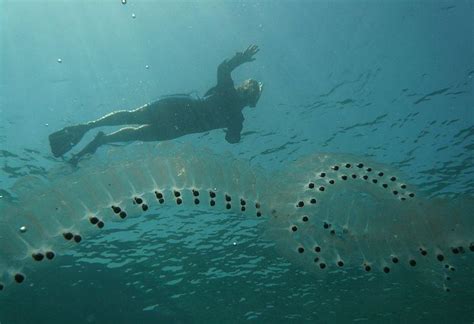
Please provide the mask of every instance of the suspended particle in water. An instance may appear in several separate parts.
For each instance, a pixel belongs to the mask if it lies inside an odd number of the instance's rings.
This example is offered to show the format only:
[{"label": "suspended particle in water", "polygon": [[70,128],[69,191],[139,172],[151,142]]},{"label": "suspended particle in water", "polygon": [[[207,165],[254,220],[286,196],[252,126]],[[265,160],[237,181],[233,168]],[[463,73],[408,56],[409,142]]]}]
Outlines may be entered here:
[{"label": "suspended particle in water", "polygon": [[149,69],[149,65],[145,65],[145,68],[148,69]]},{"label": "suspended particle in water", "polygon": [[20,233],[26,233],[27,229],[26,226],[21,226],[19,229]]},{"label": "suspended particle in water", "polygon": [[60,58],[58,58],[57,61],[57,63],[62,63],[62,59]]},{"label": "suspended particle in water", "polygon": [[133,12],[132,14],[132,18],[135,19],[136,17],[136,16]]},{"label": "suspended particle in water", "polygon": [[121,2],[123,5],[127,4],[127,0],[121,0]]}]

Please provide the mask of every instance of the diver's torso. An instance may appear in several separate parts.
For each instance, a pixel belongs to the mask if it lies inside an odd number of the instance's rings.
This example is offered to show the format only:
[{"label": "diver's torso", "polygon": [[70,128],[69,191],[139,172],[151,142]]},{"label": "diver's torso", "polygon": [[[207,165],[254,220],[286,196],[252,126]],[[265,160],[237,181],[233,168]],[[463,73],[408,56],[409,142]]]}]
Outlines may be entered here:
[{"label": "diver's torso", "polygon": [[243,121],[242,106],[234,88],[224,91],[215,91],[203,98],[196,97],[189,95],[174,95],[163,97],[154,102],[150,103],[150,107],[153,112],[152,120],[149,124],[156,125],[161,128],[173,128],[179,133],[191,133],[207,131],[214,129],[233,127],[236,124],[241,124]]}]

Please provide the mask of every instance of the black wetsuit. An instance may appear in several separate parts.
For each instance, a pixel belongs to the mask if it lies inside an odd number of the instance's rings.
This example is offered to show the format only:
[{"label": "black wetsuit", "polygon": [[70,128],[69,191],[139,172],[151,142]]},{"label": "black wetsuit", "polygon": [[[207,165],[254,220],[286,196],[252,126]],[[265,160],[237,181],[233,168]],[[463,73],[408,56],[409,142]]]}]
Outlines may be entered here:
[{"label": "black wetsuit", "polygon": [[225,61],[219,65],[217,76],[217,85],[207,91],[203,98],[198,98],[188,95],[175,95],[164,97],[147,105],[146,109],[152,113],[154,121],[150,123],[153,128],[156,127],[153,140],[165,140],[174,138],[193,133],[199,133],[216,129],[225,128],[227,132],[225,138],[230,143],[236,143],[240,141],[240,134],[243,127],[244,117],[241,110],[245,107],[244,101],[240,99],[236,90],[231,76],[231,72],[236,66],[232,59]]}]

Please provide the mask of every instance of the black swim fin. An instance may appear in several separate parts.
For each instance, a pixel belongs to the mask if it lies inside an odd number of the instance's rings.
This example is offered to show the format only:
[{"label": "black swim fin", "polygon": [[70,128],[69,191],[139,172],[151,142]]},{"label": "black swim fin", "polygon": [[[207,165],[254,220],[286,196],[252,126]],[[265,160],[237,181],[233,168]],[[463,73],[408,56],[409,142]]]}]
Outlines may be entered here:
[{"label": "black swim fin", "polygon": [[78,153],[73,155],[73,156],[68,162],[75,167],[83,156],[87,155],[91,155],[95,153],[99,146],[103,144],[102,139],[106,136],[104,132],[100,131],[101,132],[98,132],[94,139],[88,144],[79,152]]},{"label": "black swim fin", "polygon": [[75,126],[70,126],[49,135],[49,139],[51,151],[55,157],[59,157],[63,155],[73,148],[82,138],[88,129],[87,125],[79,125]]}]

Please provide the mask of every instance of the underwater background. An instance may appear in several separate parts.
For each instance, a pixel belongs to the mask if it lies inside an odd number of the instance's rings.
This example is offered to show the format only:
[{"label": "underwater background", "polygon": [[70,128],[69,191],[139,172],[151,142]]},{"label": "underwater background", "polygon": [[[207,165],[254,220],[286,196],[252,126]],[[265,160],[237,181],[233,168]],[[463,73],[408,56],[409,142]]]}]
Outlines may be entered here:
[{"label": "underwater background", "polygon": [[[241,143],[231,145],[225,142],[223,130],[182,137],[179,141],[225,154],[229,152],[265,169],[280,169],[296,158],[315,152],[355,154],[398,168],[407,179],[430,197],[474,194],[474,123],[473,90],[474,62],[473,1],[140,1],[0,1],[0,196],[5,200],[14,181],[28,174],[40,175],[65,162],[51,157],[47,135],[65,126],[91,120],[117,109],[133,109],[167,94],[186,93],[201,96],[216,82],[217,64],[253,43],[261,47],[255,61],[239,68],[232,74],[236,83],[252,76],[266,85],[256,109],[244,109],[245,121]],[[466,277],[451,295],[433,288],[419,289],[410,278],[401,283],[370,281],[347,272],[348,283],[318,277],[279,255],[271,242],[262,237],[257,220],[214,212],[203,213],[182,207],[145,218],[131,220],[133,231],[117,226],[62,259],[59,267],[43,268],[36,280],[0,295],[0,323],[237,323],[241,322],[270,323],[382,323],[472,323],[474,319],[472,267],[460,273]]]}]

